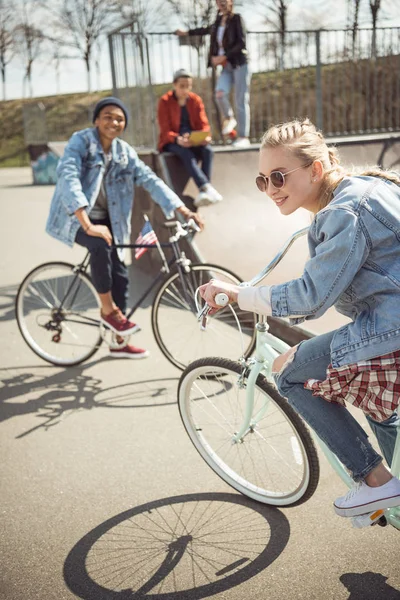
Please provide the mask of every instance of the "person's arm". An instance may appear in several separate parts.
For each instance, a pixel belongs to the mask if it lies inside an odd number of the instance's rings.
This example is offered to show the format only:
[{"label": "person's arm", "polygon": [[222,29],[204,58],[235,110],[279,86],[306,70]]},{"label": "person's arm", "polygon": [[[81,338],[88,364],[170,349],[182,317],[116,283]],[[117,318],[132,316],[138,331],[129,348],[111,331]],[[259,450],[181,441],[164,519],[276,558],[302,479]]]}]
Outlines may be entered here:
[{"label": "person's arm", "polygon": [[110,230],[106,225],[93,224],[90,220],[85,208],[80,208],[74,213],[77,218],[84,232],[88,235],[94,237],[102,237],[106,242],[110,247],[112,243],[112,235]]},{"label": "person's arm", "polygon": [[153,201],[157,203],[163,211],[166,218],[170,219],[174,217],[175,212],[179,213],[186,219],[193,218],[200,228],[203,228],[204,222],[200,215],[189,210],[171,188],[161,179],[156,175],[152,169],[139,159],[134,149],[130,146],[130,158],[133,162],[134,166],[134,171],[135,185],[142,186],[150,195]]},{"label": "person's arm", "polygon": [[225,54],[228,61],[229,61],[237,55],[246,50],[246,29],[244,21],[240,14],[236,14],[235,29],[235,43],[233,46],[226,50]]},{"label": "person's arm", "polygon": [[319,317],[338,300],[340,296],[349,286],[368,257],[369,247],[357,215],[350,211],[339,207],[316,216],[309,233],[311,240],[316,246],[315,255],[307,261],[302,277],[283,284],[267,286],[243,288],[215,280],[200,287],[200,294],[210,305],[216,308],[214,300],[216,293],[226,292],[231,302],[238,302],[240,308],[268,316],[283,317],[290,317],[298,322]]},{"label": "person's arm", "polygon": [[89,204],[88,200],[82,190],[81,177],[82,168],[87,154],[86,141],[80,132],[76,132],[70,139],[65,149],[64,153],[57,166],[57,185],[60,192],[60,199],[68,214],[72,216],[77,210],[87,207]]},{"label": "person's arm", "polygon": [[327,210],[316,216],[309,232],[310,241],[315,245],[315,254],[307,261],[302,277],[283,284],[271,286],[270,297],[272,308],[272,316],[281,317],[290,317],[303,320],[317,318],[324,314],[328,308],[334,305],[342,293],[349,287],[357,273],[365,262],[369,253],[369,247],[360,222],[356,214],[342,207],[338,207],[333,209]]},{"label": "person's arm", "polygon": [[180,37],[189,36],[194,36],[198,35],[200,36],[205,35],[209,35],[211,31],[211,26],[196,28],[195,28],[187,30],[183,30],[177,29],[174,33]]},{"label": "person's arm", "polygon": [[179,136],[179,132],[172,129],[169,115],[168,104],[168,100],[161,98],[159,101],[157,115],[160,133],[160,137],[164,145],[168,143],[176,143],[177,139]]}]

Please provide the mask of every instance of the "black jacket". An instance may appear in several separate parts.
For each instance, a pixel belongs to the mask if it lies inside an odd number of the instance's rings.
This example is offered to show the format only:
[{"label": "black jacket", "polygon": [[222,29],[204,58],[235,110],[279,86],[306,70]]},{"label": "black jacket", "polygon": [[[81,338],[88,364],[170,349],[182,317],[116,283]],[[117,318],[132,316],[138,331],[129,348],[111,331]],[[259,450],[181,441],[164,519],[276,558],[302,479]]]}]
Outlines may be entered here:
[{"label": "black jacket", "polygon": [[[223,45],[227,59],[234,69],[248,62],[248,53],[246,47],[246,30],[244,22],[240,14],[233,13],[228,16],[226,23],[223,39]],[[218,14],[215,22],[210,26],[191,29],[187,32],[190,36],[197,35],[205,35],[210,34],[210,46],[208,60],[208,66],[211,66],[211,56],[217,56],[219,48],[217,40],[217,31],[222,19],[222,15]]]}]

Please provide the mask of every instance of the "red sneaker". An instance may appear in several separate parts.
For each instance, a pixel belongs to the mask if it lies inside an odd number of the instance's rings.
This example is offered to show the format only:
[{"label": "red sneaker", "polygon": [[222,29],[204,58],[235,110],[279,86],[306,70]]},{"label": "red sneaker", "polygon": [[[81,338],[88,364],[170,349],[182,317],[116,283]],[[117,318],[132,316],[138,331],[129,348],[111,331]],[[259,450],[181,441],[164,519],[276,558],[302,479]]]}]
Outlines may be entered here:
[{"label": "red sneaker", "polygon": [[128,320],[123,314],[120,309],[117,308],[108,315],[101,314],[101,321],[110,328],[113,332],[118,334],[121,336],[126,336],[136,332],[140,331],[140,327],[136,324]]},{"label": "red sneaker", "polygon": [[129,358],[136,359],[145,358],[149,356],[149,351],[136,347],[132,345],[127,345],[121,348],[110,348],[110,356],[118,358]]}]

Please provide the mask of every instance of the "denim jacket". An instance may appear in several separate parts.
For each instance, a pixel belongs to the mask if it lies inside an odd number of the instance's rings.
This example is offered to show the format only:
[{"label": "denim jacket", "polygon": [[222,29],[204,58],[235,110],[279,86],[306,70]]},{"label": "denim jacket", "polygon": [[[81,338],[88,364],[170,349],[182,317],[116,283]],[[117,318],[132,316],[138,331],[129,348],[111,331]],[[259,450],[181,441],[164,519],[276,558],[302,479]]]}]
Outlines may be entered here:
[{"label": "denim jacket", "polygon": [[335,191],[333,200],[314,217],[308,234],[309,256],[302,277],[283,284],[271,286],[272,316],[283,317],[290,316],[292,325],[320,317],[329,307],[333,306],[353,321],[336,331],[331,344],[332,366],[337,367],[383,355],[400,349],[400,186],[377,177],[354,176],[344,178]]},{"label": "denim jacket", "polygon": [[[141,186],[149,193],[154,201],[159,204],[167,218],[172,218],[175,209],[183,205],[177,195],[147,166],[139,159],[135,150],[126,142],[118,138],[113,140],[111,148],[112,160],[105,176],[104,152],[99,139],[97,128],[89,128],[74,133],[67,144],[64,154],[57,167],[57,185],[51,202],[50,211],[46,226],[47,233],[70,246],[73,245],[80,224],[74,212],[84,206],[89,216],[98,195],[103,177],[105,177],[105,186],[108,202],[108,209],[114,241],[118,244],[129,243],[131,214],[134,200],[134,190],[136,185]],[[124,251],[120,249],[118,254],[122,257]]]}]

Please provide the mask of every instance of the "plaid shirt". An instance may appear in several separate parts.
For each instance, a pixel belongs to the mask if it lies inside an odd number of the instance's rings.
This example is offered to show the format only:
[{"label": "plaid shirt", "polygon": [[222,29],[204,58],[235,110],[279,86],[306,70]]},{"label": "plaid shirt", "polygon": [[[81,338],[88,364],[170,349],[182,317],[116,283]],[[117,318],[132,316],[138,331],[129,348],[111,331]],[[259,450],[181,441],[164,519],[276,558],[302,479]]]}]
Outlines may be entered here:
[{"label": "plaid shirt", "polygon": [[383,421],[390,417],[398,406],[400,395],[400,350],[383,356],[334,369],[330,364],[327,370],[327,378],[323,381],[310,379],[304,384],[305,388],[311,390],[314,396],[319,396],[330,402],[338,403],[344,406],[346,401],[361,409],[377,421]]}]

